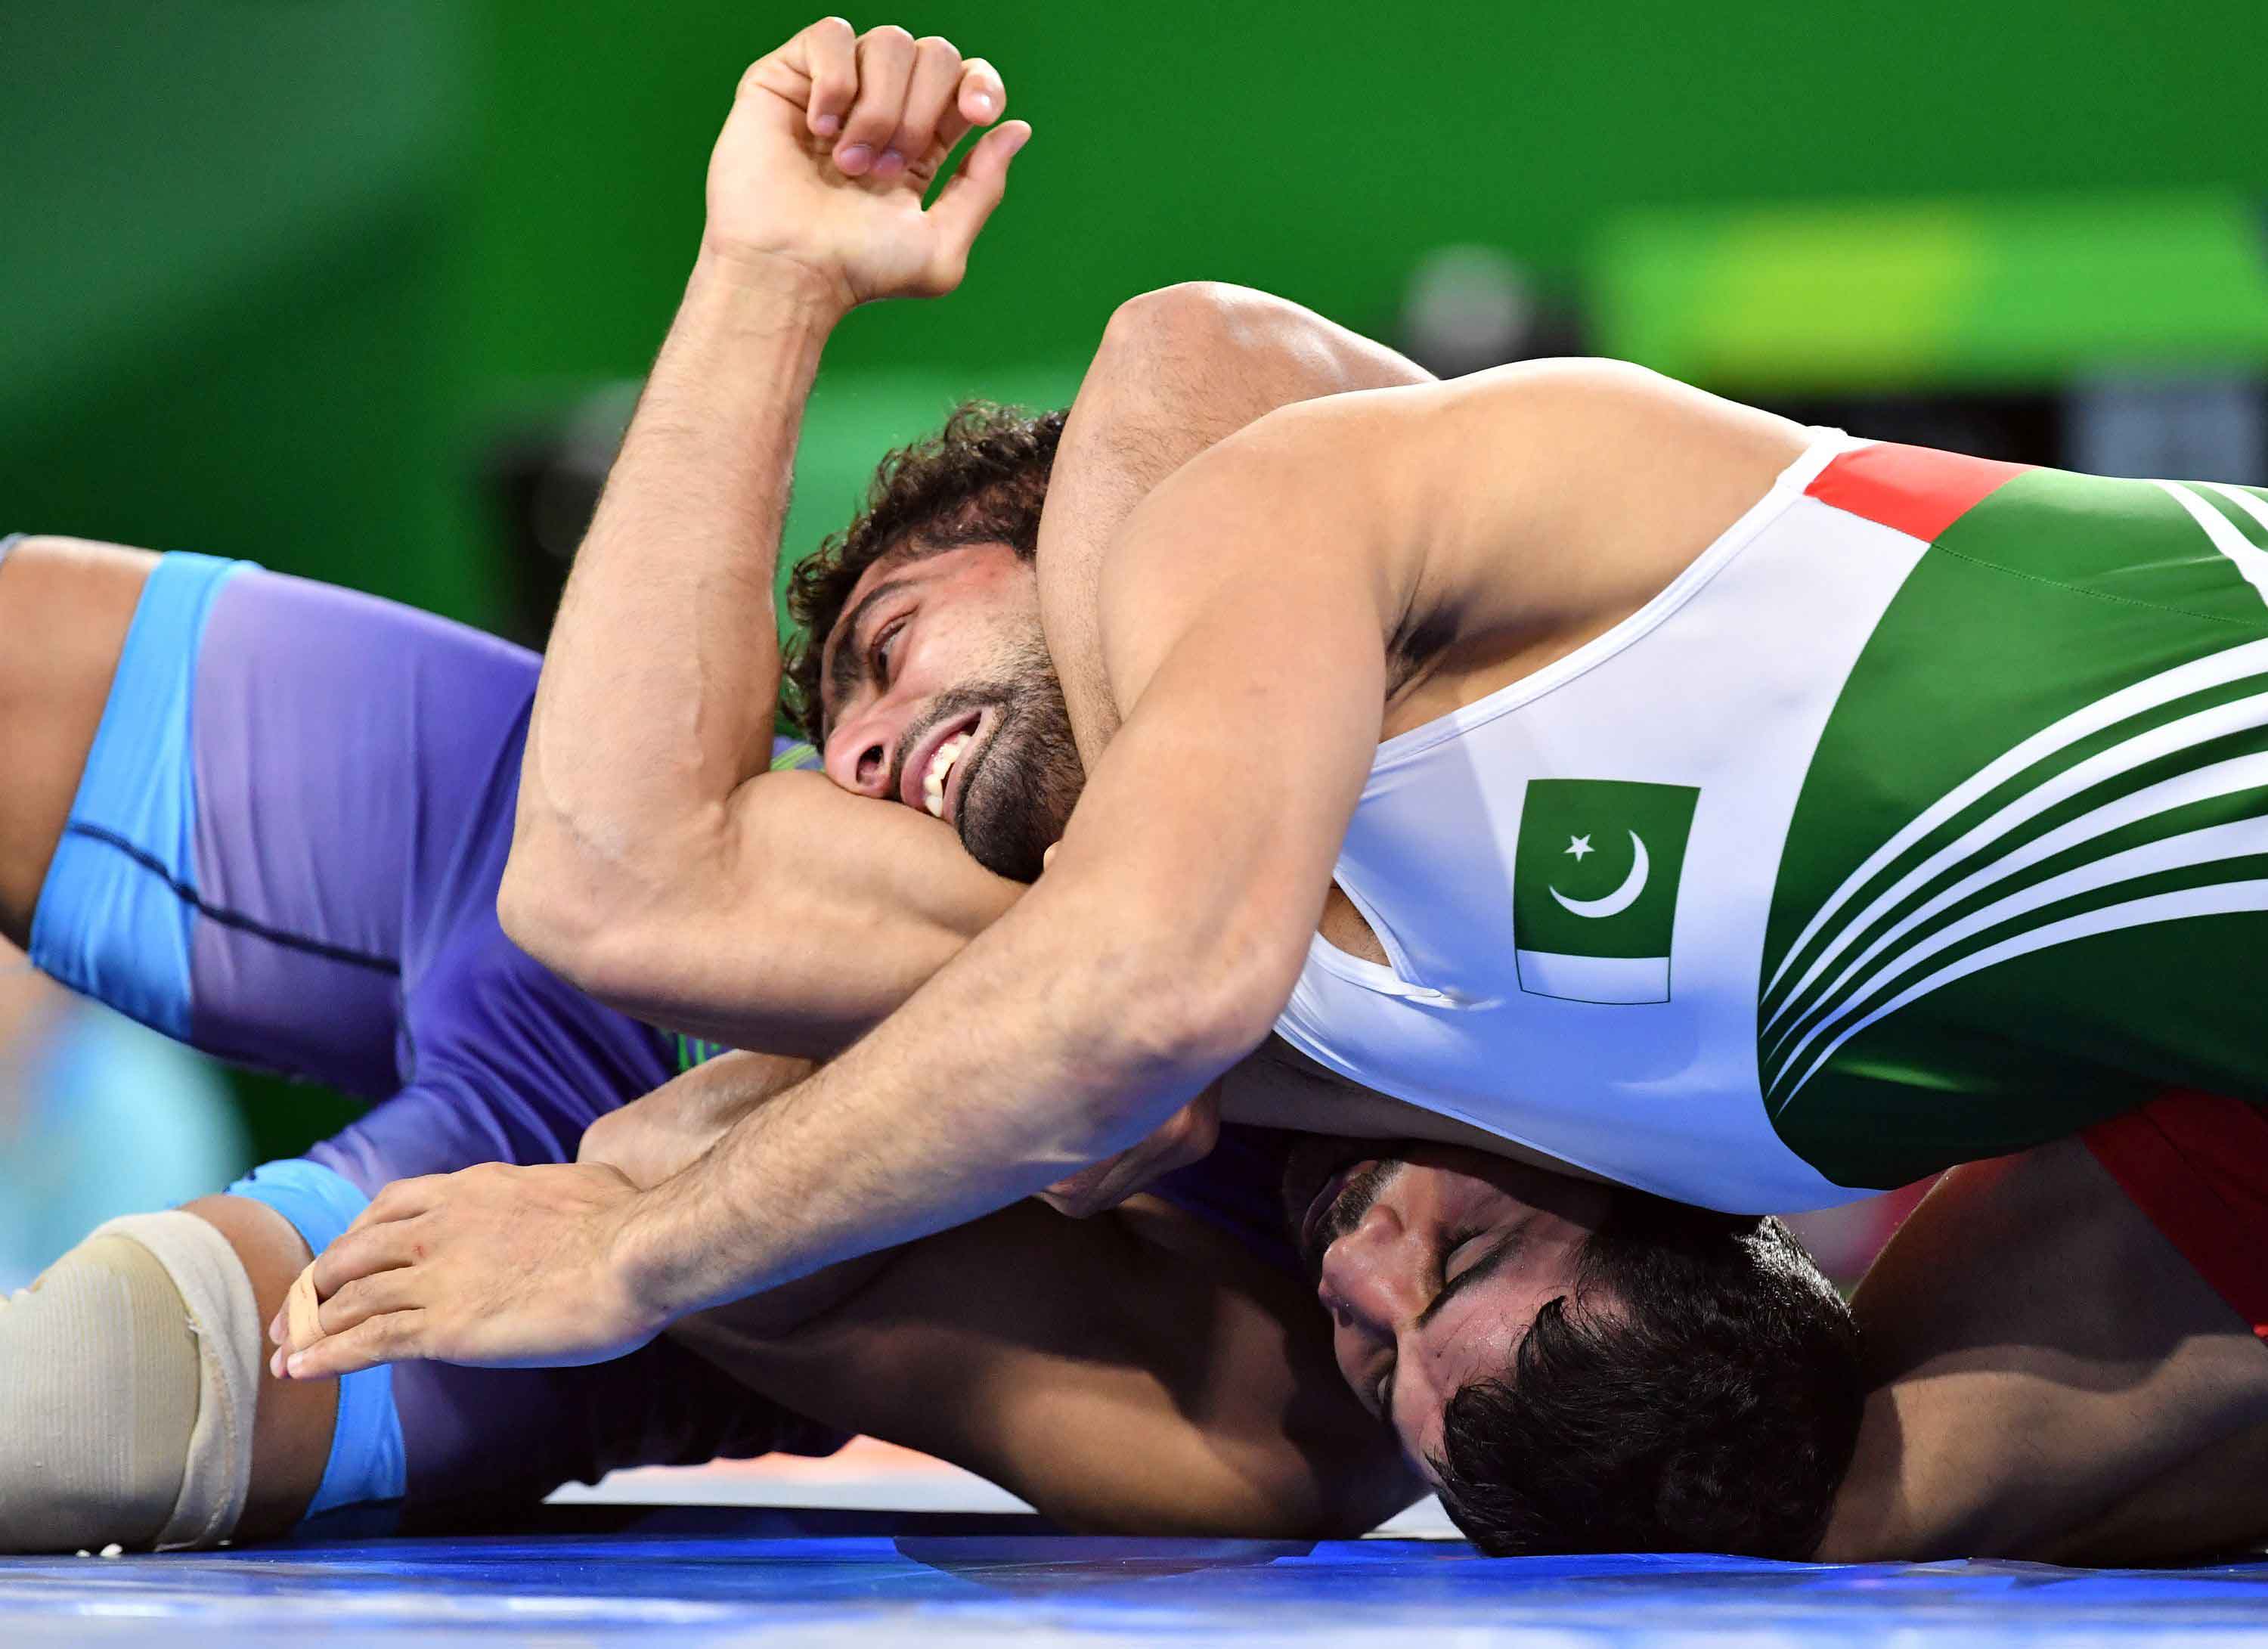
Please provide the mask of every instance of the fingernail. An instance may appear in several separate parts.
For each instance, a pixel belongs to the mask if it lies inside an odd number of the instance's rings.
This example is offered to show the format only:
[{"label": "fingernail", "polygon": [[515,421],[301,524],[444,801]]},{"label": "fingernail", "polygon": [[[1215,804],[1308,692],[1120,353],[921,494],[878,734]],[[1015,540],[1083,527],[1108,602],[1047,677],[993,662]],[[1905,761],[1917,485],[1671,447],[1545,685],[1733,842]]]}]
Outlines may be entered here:
[{"label": "fingernail", "polygon": [[990,120],[995,110],[995,102],[989,93],[979,92],[972,99],[973,107],[978,118]]},{"label": "fingernail", "polygon": [[856,175],[866,172],[873,161],[873,151],[869,146],[863,144],[853,144],[843,149],[836,157],[839,168],[847,174]]},{"label": "fingernail", "polygon": [[1027,144],[1032,134],[1032,129],[1027,127],[1012,132],[1005,141],[1005,153],[1012,158]]},{"label": "fingernail", "polygon": [[290,1374],[295,1378],[298,1375],[305,1354],[294,1352],[286,1360],[286,1367]]},{"label": "fingernail", "polygon": [[284,1355],[280,1348],[272,1353],[269,1362],[269,1366],[271,1376],[279,1380],[284,1378]]},{"label": "fingernail", "polygon": [[826,137],[832,137],[841,130],[843,121],[839,115],[829,114],[817,116],[813,122],[813,129],[817,135]]},{"label": "fingernail", "polygon": [[904,168],[906,163],[904,158],[894,150],[886,150],[876,158],[873,170],[873,175],[884,178],[895,176]]}]

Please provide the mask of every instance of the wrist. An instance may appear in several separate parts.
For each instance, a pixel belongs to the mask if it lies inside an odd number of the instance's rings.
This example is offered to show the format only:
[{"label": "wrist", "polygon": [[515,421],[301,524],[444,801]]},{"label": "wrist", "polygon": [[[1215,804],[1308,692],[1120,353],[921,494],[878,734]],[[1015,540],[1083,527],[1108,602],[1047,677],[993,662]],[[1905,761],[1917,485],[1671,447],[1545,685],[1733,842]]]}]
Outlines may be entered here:
[{"label": "wrist", "polygon": [[[638,1193],[625,1204],[616,1223],[609,1251],[609,1268],[619,1288],[641,1315],[659,1328],[745,1291],[725,1290],[720,1297],[707,1243],[717,1234],[681,1218],[678,1207],[685,1190],[682,1174]],[[688,1246],[680,1235],[689,1231],[695,1239]]]},{"label": "wrist", "polygon": [[640,1319],[654,1325],[657,1331],[691,1309],[676,1299],[674,1270],[656,1240],[657,1232],[651,1205],[655,1199],[655,1190],[640,1189],[622,1205],[615,1220],[606,1250],[606,1264],[616,1291]]},{"label": "wrist", "polygon": [[688,286],[688,294],[712,295],[723,301],[776,309],[784,320],[829,331],[858,302],[842,275],[784,252],[740,247],[704,239]]}]

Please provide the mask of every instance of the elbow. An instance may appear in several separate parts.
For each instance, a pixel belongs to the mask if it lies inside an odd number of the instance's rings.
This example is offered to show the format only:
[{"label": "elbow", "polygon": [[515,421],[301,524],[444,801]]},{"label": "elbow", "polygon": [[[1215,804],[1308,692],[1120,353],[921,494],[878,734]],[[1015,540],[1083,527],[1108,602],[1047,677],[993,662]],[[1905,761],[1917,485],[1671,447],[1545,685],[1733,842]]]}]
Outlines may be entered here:
[{"label": "elbow", "polygon": [[497,902],[497,921],[507,939],[534,960],[588,995],[601,996],[593,987],[601,968],[601,938],[610,926],[601,902],[578,889],[573,880],[544,865],[517,841],[499,883]]},{"label": "elbow", "polygon": [[1096,355],[1097,369],[1136,379],[1156,375],[1185,384],[1192,376],[1207,377],[1233,371],[1239,359],[1262,353],[1280,354],[1291,339],[1322,327],[1320,318],[1278,297],[1226,283],[1204,281],[1183,283],[1143,293],[1121,304],[1112,313]]},{"label": "elbow", "polygon": [[[1113,1086],[1117,1095],[1149,1096],[1166,1090],[1182,1096],[1236,1064],[1267,1039],[1289,999],[1307,948],[1302,933],[1292,943],[1276,939],[1239,941],[1214,936],[1133,945],[1092,976],[1096,997],[1091,1023],[1107,1026],[1101,1052],[1124,1079]],[[1101,1154],[1121,1148],[1145,1136],[1159,1119],[1115,1099],[1090,1121]]]},{"label": "elbow", "polygon": [[544,968],[598,1002],[626,1011],[649,995],[657,959],[650,935],[670,925],[651,882],[598,862],[529,823],[523,815],[499,883],[496,908],[499,926],[512,943]]}]

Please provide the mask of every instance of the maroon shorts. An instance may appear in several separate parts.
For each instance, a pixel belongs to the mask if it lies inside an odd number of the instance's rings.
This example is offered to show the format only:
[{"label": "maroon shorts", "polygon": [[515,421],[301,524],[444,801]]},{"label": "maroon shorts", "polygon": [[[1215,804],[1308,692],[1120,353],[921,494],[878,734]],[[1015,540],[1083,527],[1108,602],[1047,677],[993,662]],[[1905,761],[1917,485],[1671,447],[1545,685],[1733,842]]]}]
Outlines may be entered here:
[{"label": "maroon shorts", "polygon": [[2197,1092],[2177,1091],[2084,1131],[2082,1141],[2132,1200],[2257,1336],[2268,1340],[2268,1110],[2244,1101]]}]

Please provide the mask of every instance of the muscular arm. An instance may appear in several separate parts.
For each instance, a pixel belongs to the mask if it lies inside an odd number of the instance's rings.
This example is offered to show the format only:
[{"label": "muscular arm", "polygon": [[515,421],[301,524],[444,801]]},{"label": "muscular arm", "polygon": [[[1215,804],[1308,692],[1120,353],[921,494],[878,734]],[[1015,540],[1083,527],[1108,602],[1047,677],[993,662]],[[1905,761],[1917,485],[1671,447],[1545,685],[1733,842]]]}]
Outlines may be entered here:
[{"label": "muscular arm", "polygon": [[[793,453],[823,342],[849,308],[875,298],[938,295],[955,286],[1026,129],[1011,123],[983,136],[928,210],[921,197],[958,136],[999,116],[1005,91],[990,65],[891,27],[858,37],[829,18],[750,68],[711,158],[704,246],[571,579],[536,703],[524,765],[515,842],[498,903],[506,930],[534,953],[614,1006],[705,1034],[789,1051],[824,1052],[858,1033],[1008,902],[1013,889],[966,860],[948,833],[909,813],[864,810],[814,777],[764,773],[780,674],[771,591]],[[909,163],[891,174],[844,161],[855,144],[860,155],[888,147]]]},{"label": "muscular arm", "polygon": [[706,261],[694,275],[571,578],[544,671],[526,748],[514,847],[500,899],[505,927],[533,953],[617,1007],[698,1032],[792,1051],[827,1052],[894,1003],[1010,902],[1013,889],[968,859],[948,833],[905,811],[867,806],[814,775],[765,773],[779,678],[771,581],[797,429],[833,313],[788,283],[751,283]]},{"label": "muscular arm", "polygon": [[1951,1172],[1923,1203],[1870,1270],[1853,1300],[1874,1380],[1856,1454],[1820,1555],[1831,1561],[1995,1555],[2079,1564],[2161,1563],[2233,1549],[2268,1532],[2268,1350],[2133,1205],[2079,1142],[2067,1141]]},{"label": "muscular arm", "polygon": [[[1036,1205],[1021,1205],[903,1249],[865,1257],[673,1326],[671,1335],[794,1411],[945,1457],[1010,1489],[1069,1528],[1112,1531],[1314,1538],[1360,1533],[1416,1497],[1420,1485],[1336,1376],[1322,1319],[1304,1288],[1197,1218],[1152,1198],[1138,1198],[1106,1218],[1071,1223]],[[642,1186],[666,1179],[731,1124],[806,1074],[799,1061],[727,1054],[592,1127],[579,1159],[608,1162]]]}]

